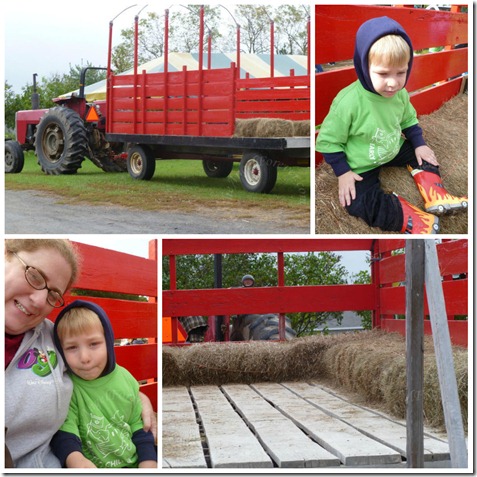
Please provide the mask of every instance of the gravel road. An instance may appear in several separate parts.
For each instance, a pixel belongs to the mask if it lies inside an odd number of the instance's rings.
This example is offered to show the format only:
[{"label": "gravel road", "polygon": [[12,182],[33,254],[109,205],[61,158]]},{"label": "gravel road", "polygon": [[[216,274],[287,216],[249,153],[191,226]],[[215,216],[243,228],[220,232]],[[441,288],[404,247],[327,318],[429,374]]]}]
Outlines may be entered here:
[{"label": "gravel road", "polygon": [[76,205],[61,203],[62,198],[48,194],[30,191],[5,190],[5,234],[203,234],[309,234],[311,228],[286,224],[281,214],[274,214],[273,220],[231,219],[211,210],[209,214],[136,210],[118,206],[101,206],[85,204]]}]

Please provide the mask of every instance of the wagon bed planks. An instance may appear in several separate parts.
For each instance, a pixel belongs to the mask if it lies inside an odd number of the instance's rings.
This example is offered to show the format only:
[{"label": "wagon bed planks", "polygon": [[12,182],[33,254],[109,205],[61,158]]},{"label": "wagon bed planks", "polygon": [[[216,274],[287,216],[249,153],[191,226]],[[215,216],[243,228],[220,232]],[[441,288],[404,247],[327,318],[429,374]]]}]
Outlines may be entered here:
[{"label": "wagon bed planks", "polygon": [[[257,468],[262,467],[301,468],[332,467],[405,467],[406,429],[404,422],[355,404],[316,383],[261,383],[249,385],[231,384],[220,386],[192,386],[189,392],[185,387],[163,388],[163,467],[180,468],[191,467],[192,448],[199,467]],[[449,456],[448,443],[438,435],[425,432],[425,460],[437,466],[447,467]],[[186,425],[185,414],[188,418]]]}]

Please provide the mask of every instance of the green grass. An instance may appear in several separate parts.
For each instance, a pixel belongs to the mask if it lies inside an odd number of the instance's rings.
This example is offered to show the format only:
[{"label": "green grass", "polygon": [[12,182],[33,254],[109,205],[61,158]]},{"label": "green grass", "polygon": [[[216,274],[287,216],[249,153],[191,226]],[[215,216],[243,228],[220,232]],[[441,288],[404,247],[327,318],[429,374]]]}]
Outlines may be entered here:
[{"label": "green grass", "polygon": [[33,152],[25,154],[25,166],[20,174],[5,174],[5,189],[44,191],[62,196],[66,202],[75,203],[108,204],[128,206],[143,210],[197,210],[209,207],[244,210],[259,207],[266,210],[286,209],[295,211],[300,216],[309,218],[310,198],[310,168],[288,167],[279,169],[277,183],[271,194],[257,194],[248,192],[243,189],[239,177],[238,164],[234,164],[234,169],[228,178],[220,179],[208,178],[203,170],[201,161],[193,160],[175,160],[157,161],[155,176],[149,181],[141,181],[131,178],[128,173],[106,173],[99,169],[90,160],[85,160],[77,174],[71,175],[49,176],[42,172]]}]

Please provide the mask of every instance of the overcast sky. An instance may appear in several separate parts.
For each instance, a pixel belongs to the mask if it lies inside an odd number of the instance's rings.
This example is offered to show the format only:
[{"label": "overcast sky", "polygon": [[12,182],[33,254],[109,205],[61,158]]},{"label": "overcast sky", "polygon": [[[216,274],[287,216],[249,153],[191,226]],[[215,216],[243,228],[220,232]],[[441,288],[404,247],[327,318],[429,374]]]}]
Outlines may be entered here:
[{"label": "overcast sky", "polygon": [[[37,73],[39,79],[55,73],[68,73],[70,66],[89,62],[96,66],[106,67],[109,29],[109,22],[125,8],[135,4],[135,0],[115,0],[111,2],[102,0],[81,0],[77,2],[58,0],[6,0],[1,2],[1,6],[5,28],[5,79],[14,89],[15,93],[20,93],[23,86],[32,82],[32,74]],[[120,30],[133,26],[135,16],[148,2],[149,6],[141,13],[141,19],[147,11],[160,11],[170,6],[154,0],[147,2],[137,2],[137,6],[125,12],[114,21],[113,44],[120,42]]]},{"label": "overcast sky", "polygon": [[140,235],[105,235],[86,235],[70,236],[71,240],[108,249],[114,250],[146,258],[148,258],[148,253],[149,241],[155,237],[142,236]]}]

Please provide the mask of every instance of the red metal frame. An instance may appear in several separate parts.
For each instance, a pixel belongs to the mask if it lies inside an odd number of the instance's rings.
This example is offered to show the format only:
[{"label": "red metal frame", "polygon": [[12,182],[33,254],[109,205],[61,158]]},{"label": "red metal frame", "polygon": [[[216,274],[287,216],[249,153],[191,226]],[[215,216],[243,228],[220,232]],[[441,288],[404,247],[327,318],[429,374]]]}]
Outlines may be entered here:
[{"label": "red metal frame", "polygon": [[[190,315],[208,316],[253,313],[279,313],[362,310],[371,310],[373,314],[373,327],[405,334],[405,320],[395,318],[405,314],[404,255],[396,254],[396,250],[403,249],[405,244],[404,239],[354,239],[200,239],[163,239],[163,255],[170,258],[170,290],[163,290],[163,317],[172,317],[173,337],[171,344],[177,344],[178,317]],[[204,254],[235,253],[277,253],[278,287],[192,290],[177,290],[176,259],[177,255]],[[371,254],[372,284],[365,285],[286,286],[283,254],[294,252],[348,251],[369,250]],[[467,346],[468,322],[456,320],[455,315],[468,315],[468,240],[447,240],[437,246],[451,335],[454,344]],[[426,322],[426,332],[430,332],[429,323]]]},{"label": "red metal frame", "polygon": [[[82,258],[81,274],[72,291],[64,297],[67,305],[79,297],[74,294],[74,290],[103,291],[144,296],[148,298],[147,303],[117,298],[101,298],[84,296],[80,298],[93,301],[104,308],[112,323],[116,339],[129,338],[148,338],[148,344],[115,347],[117,363],[123,366],[139,381],[146,381],[140,387],[141,391],[149,397],[154,408],[157,409],[157,383],[158,379],[157,360],[158,353],[157,334],[157,274],[158,244],[156,239],[149,243],[149,259],[76,242]],[[54,309],[49,318],[54,321],[61,309]]]}]

